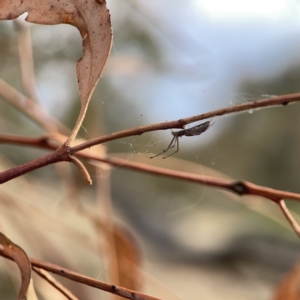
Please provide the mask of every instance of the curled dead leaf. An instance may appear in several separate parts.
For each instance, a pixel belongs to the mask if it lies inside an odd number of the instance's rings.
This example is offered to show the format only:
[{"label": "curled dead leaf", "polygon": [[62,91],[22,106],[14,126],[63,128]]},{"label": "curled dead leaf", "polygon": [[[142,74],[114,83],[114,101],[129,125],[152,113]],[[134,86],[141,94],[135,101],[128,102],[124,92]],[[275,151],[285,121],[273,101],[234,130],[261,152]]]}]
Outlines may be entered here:
[{"label": "curled dead leaf", "polygon": [[82,37],[84,54],[77,64],[77,73],[79,90],[81,102],[81,110],[74,128],[70,136],[66,142],[67,145],[75,138],[84,118],[90,98],[103,70],[110,52],[112,40],[112,33],[110,15],[105,0],[20,0],[0,0],[0,19],[5,20],[9,20],[14,19],[27,11],[26,21],[33,23],[53,25],[63,23],[70,24],[78,28]]},{"label": "curled dead leaf", "polygon": [[0,243],[3,247],[3,251],[5,255],[9,257],[15,261],[19,268],[21,273],[21,286],[18,297],[18,300],[22,300],[25,299],[30,283],[31,277],[31,264],[29,259],[27,255],[23,249],[17,245],[15,244],[2,233],[0,231]]}]

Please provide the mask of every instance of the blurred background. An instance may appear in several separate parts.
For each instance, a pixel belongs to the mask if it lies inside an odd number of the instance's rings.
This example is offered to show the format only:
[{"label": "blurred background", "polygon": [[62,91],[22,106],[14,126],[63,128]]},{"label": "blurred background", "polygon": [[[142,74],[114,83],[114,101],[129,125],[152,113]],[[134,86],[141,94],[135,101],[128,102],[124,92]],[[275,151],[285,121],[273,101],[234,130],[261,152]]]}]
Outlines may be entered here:
[{"label": "blurred background", "polygon": [[[117,224],[122,236],[132,248],[135,266],[141,282],[132,286],[163,299],[274,299],[279,282],[297,261],[300,248],[298,239],[275,205],[265,200],[252,197],[240,198],[221,191],[190,183],[98,164],[89,166],[94,185],[88,187],[77,170],[66,163],[38,170],[2,186],[0,230],[26,250],[30,255],[63,265],[98,279],[113,283],[110,271],[111,262],[106,237],[106,224]],[[100,135],[138,126],[183,118],[225,107],[274,96],[299,92],[300,68],[300,5],[298,1],[272,0],[248,1],[190,0],[186,1],[168,0],[149,2],[138,0],[108,1],[114,33],[112,51],[103,75],[96,88],[80,133],[81,138],[90,139]],[[299,180],[299,160],[300,140],[298,136],[300,105],[296,104],[282,107],[257,110],[212,119],[214,125],[201,136],[180,138],[180,152],[164,160],[159,156],[153,159],[147,158],[166,148],[172,139],[171,131],[155,132],[110,142],[104,145],[109,156],[177,170],[223,178],[242,179],[264,186],[300,193]],[[22,15],[19,21],[0,21],[0,78],[22,93],[26,94],[20,64],[20,31],[30,29],[36,79],[35,90],[39,105],[51,115],[70,128],[74,125],[80,107],[75,66],[82,54],[81,39],[77,29],[68,25],[44,26],[25,23]],[[44,131],[2,97],[0,103],[0,123],[1,133],[40,137]],[[49,152],[43,150],[0,144],[2,170],[26,162]],[[0,293],[7,293],[7,299],[14,299],[17,287],[13,287],[12,265],[1,258]],[[111,295],[62,281],[83,299],[110,299]],[[39,294],[42,299],[60,299],[58,295],[47,298],[53,291],[41,294],[48,289],[40,282]],[[288,202],[288,206],[299,221],[300,204]],[[91,211],[97,212],[101,224],[99,229],[92,221]]]}]

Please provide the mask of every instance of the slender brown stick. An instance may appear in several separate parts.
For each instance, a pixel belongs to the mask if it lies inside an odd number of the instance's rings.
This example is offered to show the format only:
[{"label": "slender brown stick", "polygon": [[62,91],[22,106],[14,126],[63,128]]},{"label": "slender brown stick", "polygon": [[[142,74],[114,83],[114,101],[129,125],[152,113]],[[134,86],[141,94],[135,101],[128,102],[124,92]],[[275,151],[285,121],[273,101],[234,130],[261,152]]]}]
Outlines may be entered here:
[{"label": "slender brown stick", "polygon": [[[161,299],[151,296],[132,290],[110,284],[83,275],[54,264],[50,263],[34,258],[29,258],[31,262],[32,266],[42,269],[77,282],[96,288],[100,289],[107,292],[120,296],[127,299],[138,300],[161,300]],[[4,254],[2,245],[0,248],[0,255],[10,259],[12,258]],[[130,272],[130,270],[127,271]]]},{"label": "slender brown stick", "polygon": [[17,166],[5,171],[1,172],[0,173],[0,184],[4,183],[10,180],[37,169],[54,163],[65,161],[70,161],[70,148],[68,147],[61,147],[56,150],[56,151],[45,156],[21,165]]},{"label": "slender brown stick", "polygon": [[[80,157],[108,163],[112,165],[124,168],[133,169],[133,170],[162,176],[166,176],[171,178],[185,180],[230,190],[230,191],[240,195],[254,195],[266,198],[277,203],[282,211],[285,217],[300,238],[300,228],[286,207],[283,198],[300,201],[300,194],[277,190],[260,186],[244,181],[232,181],[188,173],[156,167],[141,163],[137,163],[117,158],[105,157],[96,153],[88,153],[85,151],[81,151],[83,152],[76,154]],[[10,142],[30,146],[35,146],[48,149],[55,149],[54,147],[46,143],[46,139],[40,138],[27,138],[21,137],[19,141],[16,136],[12,137],[7,136],[3,140],[0,134],[0,141],[4,140]]]},{"label": "slender brown stick", "polygon": [[[287,95],[280,96],[254,102],[247,103],[214,111],[204,114],[176,121],[169,122],[139,127],[110,134],[86,142],[72,148],[63,146],[59,148],[53,153],[36,160],[0,173],[0,183],[2,183],[33,170],[49,164],[61,161],[70,161],[70,155],[90,147],[97,144],[127,136],[136,135],[155,130],[182,127],[186,124],[198,120],[251,109],[279,105],[287,105],[288,103],[300,101],[300,94]],[[277,202],[298,236],[300,231],[297,223],[281,201],[283,198],[300,201],[300,194],[292,193],[259,186],[245,181],[238,181],[234,182],[227,180],[170,170],[155,167],[144,164],[139,164],[112,158],[106,158],[89,152],[83,151],[79,156],[125,167],[144,172],[191,181],[228,190],[240,195],[256,195]],[[45,138],[33,139],[17,138],[8,135],[0,137],[0,141],[15,142],[26,145],[35,144],[40,147],[50,149],[55,149],[55,146],[49,143],[49,139]]]},{"label": "slender brown stick", "polygon": [[79,160],[75,157],[74,156],[70,156],[69,158],[72,163],[77,166],[78,170],[79,169],[86,181],[88,183],[91,185],[92,185],[92,180],[87,170],[80,160]]},{"label": "slender brown stick", "polygon": [[68,156],[98,144],[130,136],[139,135],[149,131],[162,130],[174,128],[184,128],[185,125],[193,122],[222,115],[258,108],[282,105],[288,105],[286,104],[300,101],[300,93],[288,95],[279,96],[253,102],[246,103],[239,105],[225,108],[179,120],[137,127],[113,133],[96,138],[73,147],[63,146],[60,149],[60,153],[54,153],[25,164],[21,165],[0,173],[0,184],[36,169],[61,161],[69,161]]},{"label": "slender brown stick", "polygon": [[292,227],[299,237],[300,237],[300,227],[295,220],[292,215],[289,211],[285,204],[284,200],[282,199],[281,199],[277,202],[284,215],[289,222]]},{"label": "slender brown stick", "polygon": [[[233,181],[196,174],[162,168],[142,163],[132,162],[118,158],[107,157],[98,154],[89,149],[76,154],[79,157],[107,163],[116,166],[142,172],[188,181],[229,190],[239,195],[254,195],[264,197],[276,202],[283,198],[300,201],[300,194],[278,190],[258,185],[245,181]],[[56,150],[55,146],[51,145],[45,138],[30,138],[20,137],[20,139],[16,136],[0,135],[0,142],[4,142],[24,145],[29,146],[34,146],[46,149]],[[0,177],[1,179],[1,172]]]},{"label": "slender brown stick", "polygon": [[51,275],[47,272],[46,271],[36,267],[32,267],[33,271],[37,274],[42,278],[44,279],[51,285],[61,293],[68,299],[71,300],[79,300],[76,296],[60,283]]},{"label": "slender brown stick", "polygon": [[156,124],[141,126],[113,133],[97,138],[91,140],[76,146],[72,148],[72,153],[75,153],[84,149],[89,148],[95,145],[117,139],[136,135],[140,135],[147,132],[153,131],[170,129],[177,128],[184,128],[185,125],[198,121],[212,118],[218,116],[254,109],[268,107],[283,105],[287,105],[287,104],[300,101],[300,93],[292,94],[280,96],[275,96],[271,98],[256,101],[228,107],[216,110],[206,113],[182,119],[175,121],[165,122]]}]

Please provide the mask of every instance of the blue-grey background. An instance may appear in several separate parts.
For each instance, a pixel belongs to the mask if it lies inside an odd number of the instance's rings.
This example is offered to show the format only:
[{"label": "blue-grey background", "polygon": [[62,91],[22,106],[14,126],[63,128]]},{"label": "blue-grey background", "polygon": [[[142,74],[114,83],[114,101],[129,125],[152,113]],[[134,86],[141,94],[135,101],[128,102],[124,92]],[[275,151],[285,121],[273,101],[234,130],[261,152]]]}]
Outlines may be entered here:
[{"label": "blue-grey background", "polygon": [[[87,139],[103,134],[141,125],[182,118],[229,106],[279,95],[299,92],[300,68],[300,5],[298,1],[216,1],[182,1],[174,0],[152,1],[108,0],[108,6],[111,12],[114,35],[112,51],[105,71],[95,91],[80,135]],[[124,221],[136,235],[142,249],[145,270],[166,288],[157,288],[157,296],[164,294],[164,299],[192,299],[244,299],[272,299],[277,283],[296,261],[299,248],[299,242],[276,206],[268,201],[251,198],[240,198],[198,185],[135,172],[114,167],[110,170],[112,194],[116,216]],[[206,175],[248,180],[257,184],[299,193],[299,125],[299,104],[285,106],[214,118],[212,127],[201,136],[180,139],[180,152],[165,160],[160,157],[150,160],[149,153],[156,153],[168,145],[172,136],[170,131],[149,133],[141,136],[123,139],[106,144],[109,155],[135,161]],[[74,125],[79,109],[75,64],[82,54],[80,35],[75,28],[67,25],[43,26],[29,24],[32,36],[38,96],[44,109],[70,127]],[[12,21],[2,21],[0,25],[0,77],[22,92],[16,30]],[[41,129],[14,109],[2,99],[0,103],[0,132],[37,136],[42,134]],[[16,165],[35,158],[47,152],[6,145],[0,145],[1,153]],[[39,178],[50,189],[60,191],[60,180],[56,175],[57,170],[52,166],[31,173],[32,178]],[[94,188],[86,186],[75,168],[74,177],[84,200],[93,204]],[[145,289],[151,294],[155,293],[155,285],[148,277]],[[299,213],[299,205],[288,202],[289,207]],[[57,205],[64,200],[56,196]]]}]

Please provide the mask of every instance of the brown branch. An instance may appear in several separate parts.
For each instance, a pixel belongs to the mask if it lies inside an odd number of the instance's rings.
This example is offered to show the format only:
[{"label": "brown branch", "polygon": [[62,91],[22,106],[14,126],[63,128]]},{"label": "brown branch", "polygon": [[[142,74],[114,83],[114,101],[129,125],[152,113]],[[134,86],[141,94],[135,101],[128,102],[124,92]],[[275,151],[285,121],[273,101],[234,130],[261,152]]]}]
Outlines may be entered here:
[{"label": "brown branch", "polygon": [[175,121],[165,122],[149,125],[141,126],[117,132],[113,133],[100,137],[91,140],[76,146],[72,147],[72,154],[77,152],[91,147],[95,145],[117,139],[131,136],[140,135],[147,132],[153,131],[170,129],[177,128],[182,128],[186,125],[194,122],[212,118],[218,116],[239,112],[261,108],[283,105],[300,101],[300,93],[292,94],[280,96],[277,96],[270,98],[228,107],[216,110],[206,113],[182,119]]},{"label": "brown branch", "polygon": [[70,156],[69,158],[71,163],[72,162],[80,171],[88,184],[92,185],[92,180],[87,170],[80,160],[79,160],[75,157],[74,156]]},{"label": "brown branch", "polygon": [[[151,296],[132,290],[110,284],[89,277],[61,267],[57,265],[53,264],[37,259],[33,258],[29,258],[31,262],[32,266],[42,269],[77,282],[96,288],[100,289],[107,292],[120,296],[127,299],[138,300],[161,300],[161,299]],[[0,255],[9,259],[13,259],[12,258],[4,254],[2,246],[0,246]]]},{"label": "brown branch", "polygon": [[[194,182],[206,185],[229,190],[230,191],[241,196],[244,195],[251,195],[260,196],[277,203],[288,221],[298,236],[300,237],[300,228],[299,226],[285,205],[283,198],[300,201],[300,194],[293,193],[269,188],[257,185],[244,181],[233,181],[204,176],[202,175],[194,174],[157,167],[141,163],[137,163],[117,158],[105,157],[89,150],[89,152],[83,151],[77,154],[79,156],[83,158],[90,159],[110,164],[116,166],[133,170],[166,177]],[[19,144],[29,146],[33,146],[55,150],[55,146],[48,144],[49,140],[46,138],[29,138],[13,136],[4,136],[0,135],[0,142],[6,142]]]},{"label": "brown branch", "polygon": [[[279,205],[285,216],[299,237],[300,228],[287,209],[281,202],[282,198],[293,200],[300,201],[300,194],[278,190],[258,185],[245,181],[233,181],[184,172],[181,171],[171,170],[142,163],[132,162],[118,158],[106,157],[97,153],[91,149],[89,150],[84,150],[77,154],[77,156],[87,159],[103,162],[112,165],[141,172],[177,179],[189,181],[227,190],[232,192],[241,196],[248,195],[260,196],[277,203]],[[54,150],[56,149],[54,145],[50,144],[50,140],[46,138],[29,138],[13,136],[4,135],[0,135],[0,142],[4,142],[37,147]]]},{"label": "brown branch", "polygon": [[72,300],[79,300],[76,296],[60,283],[51,275],[47,272],[46,271],[36,267],[32,267],[33,271],[37,274],[42,278],[44,279],[51,285],[67,298],[67,299]]},{"label": "brown branch", "polygon": [[[282,105],[288,105],[286,104],[300,101],[300,93],[288,95],[278,96],[266,99],[225,108],[179,120],[137,127],[105,135],[72,147],[66,146],[61,146],[59,153],[54,153],[38,159],[13,168],[9,170],[0,173],[0,184],[36,169],[61,161],[69,161],[68,156],[83,150],[102,143],[130,136],[139,135],[151,131],[162,130],[174,128],[184,128],[185,125],[193,122],[222,115],[258,108]],[[45,143],[44,140],[40,140],[40,143]],[[0,90],[1,92],[1,85]]]},{"label": "brown branch", "polygon": [[54,163],[65,161],[70,161],[70,149],[71,148],[63,146],[65,147],[60,147],[54,152],[42,157],[24,164],[17,166],[5,171],[1,172],[0,173],[0,184],[4,183],[10,180],[20,176],[37,169]]},{"label": "brown branch", "polygon": [[300,237],[300,227],[295,220],[292,215],[289,211],[285,204],[284,200],[282,199],[281,199],[277,202],[284,215],[292,227],[299,237]]},{"label": "brown branch", "polygon": [[[264,197],[276,202],[283,198],[293,200],[300,201],[300,194],[284,191],[274,189],[257,185],[246,181],[234,181],[190,173],[180,171],[172,170],[141,163],[132,162],[118,158],[107,157],[94,152],[92,150],[86,151],[86,150],[76,154],[78,156],[82,158],[95,160],[116,166],[141,172],[183,180],[203,184],[209,186],[216,187],[229,190],[234,193],[240,195],[254,195]],[[56,147],[49,142],[46,138],[32,138],[4,135],[0,135],[0,143],[3,142],[37,147],[52,150],[56,150]]]}]

